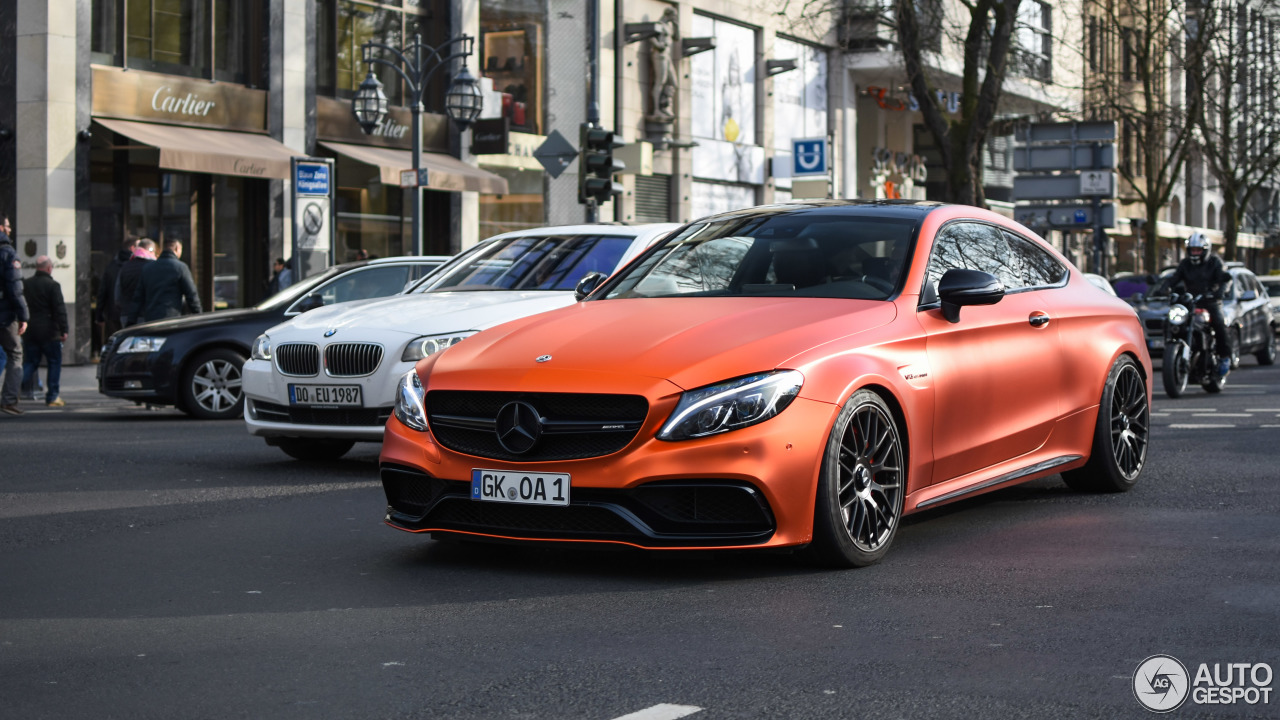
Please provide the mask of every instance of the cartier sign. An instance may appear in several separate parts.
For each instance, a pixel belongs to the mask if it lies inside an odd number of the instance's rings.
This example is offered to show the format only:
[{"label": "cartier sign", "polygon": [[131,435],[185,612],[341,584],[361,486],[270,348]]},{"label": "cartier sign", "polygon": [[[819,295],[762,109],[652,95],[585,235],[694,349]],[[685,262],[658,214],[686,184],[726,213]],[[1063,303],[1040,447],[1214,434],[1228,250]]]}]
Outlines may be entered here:
[{"label": "cartier sign", "polygon": [[[316,130],[318,139],[368,145],[377,145],[409,149],[412,145],[411,125],[412,121],[411,111],[407,107],[389,106],[387,117],[370,133],[366,134],[354,118],[350,101],[320,96],[316,100]],[[448,119],[443,114],[422,113],[423,149],[446,149],[448,145]]]},{"label": "cartier sign", "polygon": [[92,114],[99,117],[146,120],[242,131],[266,132],[267,91],[248,88],[235,84],[94,65],[93,71]]}]

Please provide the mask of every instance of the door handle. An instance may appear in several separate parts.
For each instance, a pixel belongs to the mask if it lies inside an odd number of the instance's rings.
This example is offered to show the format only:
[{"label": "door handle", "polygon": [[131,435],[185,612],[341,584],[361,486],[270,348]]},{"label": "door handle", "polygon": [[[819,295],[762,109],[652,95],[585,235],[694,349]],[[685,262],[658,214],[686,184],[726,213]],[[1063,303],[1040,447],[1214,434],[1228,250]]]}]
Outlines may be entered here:
[{"label": "door handle", "polygon": [[1047,326],[1050,321],[1050,316],[1042,311],[1036,311],[1029,316],[1028,321],[1033,327],[1040,328]]}]

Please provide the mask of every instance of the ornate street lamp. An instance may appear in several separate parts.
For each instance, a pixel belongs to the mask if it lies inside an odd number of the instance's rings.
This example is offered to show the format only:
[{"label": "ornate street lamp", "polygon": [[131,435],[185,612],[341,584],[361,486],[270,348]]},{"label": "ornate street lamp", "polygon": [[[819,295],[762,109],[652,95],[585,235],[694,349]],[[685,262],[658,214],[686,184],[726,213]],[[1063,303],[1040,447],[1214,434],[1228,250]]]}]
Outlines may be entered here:
[{"label": "ornate street lamp", "polygon": [[[436,47],[423,44],[416,34],[411,44],[402,49],[371,41],[362,44],[362,60],[369,65],[376,63],[390,67],[398,73],[405,83],[412,115],[412,161],[415,178],[420,178],[422,97],[433,75],[439,68],[448,66],[455,60],[466,58],[473,53],[474,37],[460,34]],[[477,80],[464,65],[451,83],[446,94],[446,113],[461,131],[465,131],[482,111],[483,97]],[[388,100],[371,68],[352,99],[352,113],[366,135],[374,132],[387,116]],[[420,184],[414,187],[411,199],[413,251],[417,256],[423,253],[421,230],[422,198]],[[394,55],[395,61],[383,59],[375,55],[379,49]]]}]

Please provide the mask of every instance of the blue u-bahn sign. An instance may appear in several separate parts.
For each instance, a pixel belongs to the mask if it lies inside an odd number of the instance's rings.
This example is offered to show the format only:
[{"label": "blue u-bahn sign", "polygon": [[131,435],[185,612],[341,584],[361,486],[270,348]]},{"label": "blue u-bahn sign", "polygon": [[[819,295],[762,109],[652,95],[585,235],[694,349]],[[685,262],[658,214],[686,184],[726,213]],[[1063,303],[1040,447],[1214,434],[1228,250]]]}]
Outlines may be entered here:
[{"label": "blue u-bahn sign", "polygon": [[829,170],[828,151],[828,145],[825,137],[815,138],[792,139],[792,177],[819,176],[826,176]]}]

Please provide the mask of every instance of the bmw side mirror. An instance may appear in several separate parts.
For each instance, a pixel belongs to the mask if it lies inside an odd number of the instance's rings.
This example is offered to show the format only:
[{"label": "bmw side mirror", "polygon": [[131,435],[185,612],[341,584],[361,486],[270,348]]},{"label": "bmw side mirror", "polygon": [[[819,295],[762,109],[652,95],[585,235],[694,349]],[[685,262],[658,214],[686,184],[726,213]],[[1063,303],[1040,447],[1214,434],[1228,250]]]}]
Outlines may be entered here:
[{"label": "bmw side mirror", "polygon": [[318,293],[311,293],[303,298],[298,307],[299,312],[304,313],[324,306],[324,301],[322,296]]},{"label": "bmw side mirror", "polygon": [[1002,282],[992,274],[974,270],[954,268],[944,274],[937,285],[943,316],[951,323],[959,322],[960,306],[992,305],[999,302],[1004,296],[1005,288]]},{"label": "bmw side mirror", "polygon": [[574,294],[577,301],[581,301],[597,289],[608,277],[603,273],[594,271],[588,273],[580,279],[575,288]]}]

